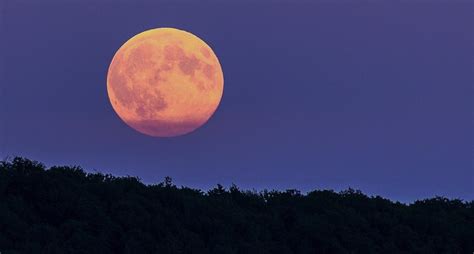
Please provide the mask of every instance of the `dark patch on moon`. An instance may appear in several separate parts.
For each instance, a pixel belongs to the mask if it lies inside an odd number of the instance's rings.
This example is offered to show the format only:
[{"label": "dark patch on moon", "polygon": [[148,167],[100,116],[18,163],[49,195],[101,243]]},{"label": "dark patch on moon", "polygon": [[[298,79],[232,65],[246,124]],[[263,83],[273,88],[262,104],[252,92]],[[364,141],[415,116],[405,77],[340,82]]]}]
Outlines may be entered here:
[{"label": "dark patch on moon", "polygon": [[184,74],[191,76],[194,76],[195,71],[199,70],[201,68],[202,62],[195,55],[187,56],[184,51],[180,46],[176,45],[167,45],[164,49],[165,60],[166,60],[172,63],[176,63]]},{"label": "dark patch on moon", "polygon": [[161,76],[161,74],[162,70],[159,68],[155,68],[153,74],[153,75],[148,81],[150,85],[154,85],[155,86],[160,84],[160,82],[163,82],[167,80]]},{"label": "dark patch on moon", "polygon": [[203,72],[207,78],[213,80],[214,78],[215,73],[215,69],[212,65],[208,64],[206,64],[203,70]]},{"label": "dark patch on moon", "polygon": [[154,46],[150,43],[145,41],[138,45],[134,48],[131,49],[126,62],[128,71],[132,72],[139,71],[142,69],[153,65],[152,58],[150,55],[150,51],[153,47]]},{"label": "dark patch on moon", "polygon": [[189,75],[193,76],[195,71],[199,69],[200,69],[201,61],[194,56],[194,55],[191,57],[184,57],[180,59],[179,64],[180,69],[187,75]]}]

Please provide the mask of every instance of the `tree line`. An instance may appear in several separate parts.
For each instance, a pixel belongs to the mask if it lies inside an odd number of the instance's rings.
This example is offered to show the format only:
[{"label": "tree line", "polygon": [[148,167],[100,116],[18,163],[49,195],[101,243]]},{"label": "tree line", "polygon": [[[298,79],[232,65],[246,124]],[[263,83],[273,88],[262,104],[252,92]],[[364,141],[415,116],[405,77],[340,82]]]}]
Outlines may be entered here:
[{"label": "tree line", "polygon": [[347,253],[472,253],[474,249],[474,202],[440,197],[415,201],[409,205],[391,201],[379,196],[368,196],[359,191],[351,189],[340,192],[328,190],[315,190],[303,195],[298,190],[254,192],[242,190],[234,185],[228,188],[219,185],[206,192],[192,188],[175,186],[169,177],[159,184],[145,185],[136,177],[120,177],[99,173],[87,173],[79,167],[54,166],[47,169],[42,163],[18,157],[11,160],[0,162],[0,250],[1,254],[26,253],[99,253],[103,254],[130,253],[195,253],[236,254]]}]

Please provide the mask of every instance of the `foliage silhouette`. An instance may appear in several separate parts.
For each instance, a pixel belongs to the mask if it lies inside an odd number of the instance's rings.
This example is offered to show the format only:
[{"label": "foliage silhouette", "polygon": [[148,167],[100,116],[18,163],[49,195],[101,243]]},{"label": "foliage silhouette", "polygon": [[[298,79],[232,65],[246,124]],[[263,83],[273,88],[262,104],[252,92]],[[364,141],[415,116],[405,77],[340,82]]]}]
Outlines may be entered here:
[{"label": "foliage silhouette", "polygon": [[48,169],[40,163],[21,158],[0,162],[0,250],[2,254],[15,253],[215,253],[223,254],[278,253],[471,253],[474,249],[474,203],[448,199],[440,197],[417,201],[410,205],[393,202],[378,196],[370,198],[359,191],[349,189],[339,193],[328,190],[317,190],[302,195],[298,190],[253,192],[244,191],[233,185],[227,190],[221,185],[207,192],[184,187],[176,187],[168,176],[162,184],[144,185],[136,177],[117,177],[98,173],[90,174],[77,167],[52,167]]}]

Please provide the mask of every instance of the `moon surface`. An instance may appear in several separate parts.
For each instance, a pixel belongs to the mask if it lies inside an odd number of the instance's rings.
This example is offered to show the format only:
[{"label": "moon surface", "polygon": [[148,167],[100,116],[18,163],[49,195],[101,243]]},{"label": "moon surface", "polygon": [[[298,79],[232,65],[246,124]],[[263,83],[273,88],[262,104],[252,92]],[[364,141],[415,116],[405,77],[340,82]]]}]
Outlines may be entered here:
[{"label": "moon surface", "polygon": [[217,57],[211,48],[202,40],[189,32],[172,28],[157,28],[140,33],[128,40],[115,54],[109,67],[107,78],[107,90],[110,101],[116,113],[127,125],[144,134],[157,137],[170,137],[182,135],[192,132],[207,122],[219,105],[223,92],[223,76],[222,69]]}]

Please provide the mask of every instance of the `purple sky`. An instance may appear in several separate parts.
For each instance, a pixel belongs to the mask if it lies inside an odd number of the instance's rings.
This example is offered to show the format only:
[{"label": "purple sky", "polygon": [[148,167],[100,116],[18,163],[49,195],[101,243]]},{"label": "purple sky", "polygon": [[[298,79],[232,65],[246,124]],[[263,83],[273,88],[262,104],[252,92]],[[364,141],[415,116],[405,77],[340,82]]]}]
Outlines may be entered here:
[{"label": "purple sky", "polygon": [[[194,1],[176,3],[152,1],[63,1],[49,2],[7,0],[0,3],[0,87],[0,157],[20,155],[52,165],[80,165],[90,171],[137,176],[147,183],[161,182],[164,176],[171,176],[176,184],[206,189],[220,183],[227,186],[233,183],[248,189],[280,189],[295,188],[305,191],[317,188],[344,189],[350,186],[369,194],[407,201],[439,195],[456,198],[474,199],[473,141],[474,27],[471,1],[358,1],[323,2],[271,1],[206,1],[199,4]],[[225,75],[224,94],[219,109],[207,124],[192,134],[170,139],[151,138],[130,129],[114,113],[106,94],[106,72],[114,53],[129,37],[155,27],[175,27],[192,32],[207,42],[219,57]]]}]

